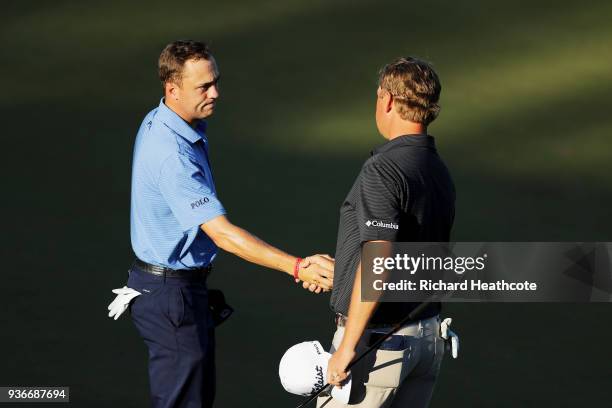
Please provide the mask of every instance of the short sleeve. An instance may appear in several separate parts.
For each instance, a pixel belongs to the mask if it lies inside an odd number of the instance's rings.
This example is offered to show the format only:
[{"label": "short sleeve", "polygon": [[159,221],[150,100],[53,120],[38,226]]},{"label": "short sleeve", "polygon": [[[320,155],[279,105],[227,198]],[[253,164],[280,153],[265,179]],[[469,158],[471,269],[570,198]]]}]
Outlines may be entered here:
[{"label": "short sleeve", "polygon": [[184,230],[200,225],[218,216],[227,213],[217,197],[211,176],[207,177],[200,165],[187,155],[179,153],[170,157],[162,164],[158,184],[161,193],[179,223]]},{"label": "short sleeve", "polygon": [[400,206],[400,196],[401,188],[397,178],[389,167],[375,162],[365,163],[361,172],[358,193],[355,205],[360,234],[361,242],[377,240],[397,241],[398,236],[401,211]]}]

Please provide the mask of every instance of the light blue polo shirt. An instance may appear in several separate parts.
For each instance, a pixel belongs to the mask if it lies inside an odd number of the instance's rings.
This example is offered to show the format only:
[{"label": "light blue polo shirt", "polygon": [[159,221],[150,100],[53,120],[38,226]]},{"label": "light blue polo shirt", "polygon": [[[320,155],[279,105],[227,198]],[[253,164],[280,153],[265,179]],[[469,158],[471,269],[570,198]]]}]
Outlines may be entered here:
[{"label": "light blue polo shirt", "polygon": [[178,269],[198,268],[208,265],[216,255],[218,246],[200,229],[200,225],[226,212],[217,196],[208,158],[208,141],[205,133],[206,123],[202,122],[194,129],[164,104],[163,97],[158,107],[147,114],[138,132],[135,143],[132,170],[131,211],[131,242],[135,255],[141,260],[155,265]]}]

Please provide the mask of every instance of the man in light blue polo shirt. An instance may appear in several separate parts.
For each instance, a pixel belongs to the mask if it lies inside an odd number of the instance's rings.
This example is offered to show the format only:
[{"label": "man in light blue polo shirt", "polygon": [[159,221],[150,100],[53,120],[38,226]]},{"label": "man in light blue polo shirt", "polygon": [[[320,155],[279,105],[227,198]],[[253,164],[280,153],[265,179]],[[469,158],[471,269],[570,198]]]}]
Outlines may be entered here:
[{"label": "man in light blue polo shirt", "polygon": [[164,48],[159,59],[159,73],[164,89],[164,95],[158,107],[146,115],[136,138],[133,160],[131,206],[131,242],[137,258],[130,271],[127,287],[114,291],[119,295],[113,303],[125,307],[131,302],[132,319],[149,349],[149,375],[153,407],[211,407],[214,397],[214,335],[205,280],[219,247],[251,262],[284,272],[303,282],[304,287],[316,292],[330,289],[333,281],[333,259],[326,255],[316,255],[303,259],[292,256],[268,244],[230,222],[217,195],[208,157],[209,148],[204,119],[212,115],[219,95],[219,73],[214,58],[205,44],[193,41],[175,41]]},{"label": "man in light blue polo shirt", "polygon": [[131,236],[132,246],[138,259],[151,264],[176,269],[190,269],[208,265],[216,254],[217,248],[213,241],[199,228],[201,224],[227,213],[217,197],[207,156],[208,146],[204,121],[192,128],[167,106],[162,99],[158,107],[146,116],[138,134],[135,145],[132,175]]}]

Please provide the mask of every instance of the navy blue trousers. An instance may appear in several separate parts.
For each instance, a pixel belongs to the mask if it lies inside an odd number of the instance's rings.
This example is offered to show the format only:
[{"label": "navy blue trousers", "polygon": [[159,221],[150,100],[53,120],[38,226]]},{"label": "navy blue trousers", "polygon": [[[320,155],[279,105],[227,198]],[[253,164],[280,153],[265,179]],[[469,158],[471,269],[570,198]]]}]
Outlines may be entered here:
[{"label": "navy blue trousers", "polygon": [[212,406],[215,392],[214,329],[208,306],[208,299],[206,283],[204,279],[163,278],[144,272],[134,266],[130,272],[127,286],[141,293],[130,306],[132,319],[136,327],[148,348],[149,356],[149,376],[151,396],[151,408],[207,408]]}]

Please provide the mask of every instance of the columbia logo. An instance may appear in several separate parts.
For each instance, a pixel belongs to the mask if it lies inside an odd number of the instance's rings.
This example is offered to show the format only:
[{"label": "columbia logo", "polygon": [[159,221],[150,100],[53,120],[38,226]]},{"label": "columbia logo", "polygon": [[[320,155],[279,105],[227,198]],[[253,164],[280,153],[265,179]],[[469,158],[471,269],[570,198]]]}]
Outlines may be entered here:
[{"label": "columbia logo", "polygon": [[365,222],[365,225],[369,227],[371,226],[384,228],[399,229],[399,227],[397,224],[393,223],[392,222],[388,223],[381,221],[375,220],[373,221],[369,220]]}]

